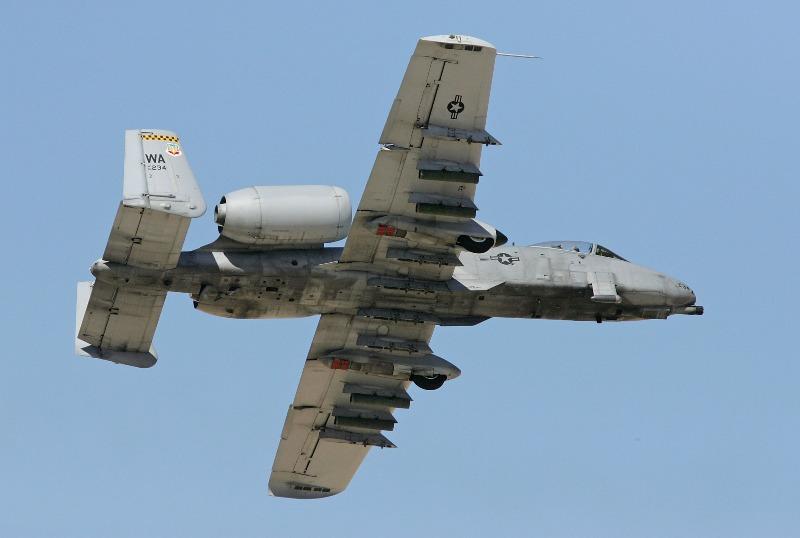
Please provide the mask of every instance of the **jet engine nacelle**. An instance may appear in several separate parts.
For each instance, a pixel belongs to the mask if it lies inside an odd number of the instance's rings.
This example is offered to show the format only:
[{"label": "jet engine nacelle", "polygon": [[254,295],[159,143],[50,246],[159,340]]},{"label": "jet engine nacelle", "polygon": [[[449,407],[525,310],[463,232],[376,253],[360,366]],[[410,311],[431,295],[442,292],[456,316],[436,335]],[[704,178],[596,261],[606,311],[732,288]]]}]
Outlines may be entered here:
[{"label": "jet engine nacelle", "polygon": [[309,185],[292,186],[256,186],[243,189],[224,195],[214,210],[215,219],[221,235],[238,242],[254,245],[307,244],[318,244],[340,240],[347,236],[352,221],[351,205],[347,192],[337,186]]}]

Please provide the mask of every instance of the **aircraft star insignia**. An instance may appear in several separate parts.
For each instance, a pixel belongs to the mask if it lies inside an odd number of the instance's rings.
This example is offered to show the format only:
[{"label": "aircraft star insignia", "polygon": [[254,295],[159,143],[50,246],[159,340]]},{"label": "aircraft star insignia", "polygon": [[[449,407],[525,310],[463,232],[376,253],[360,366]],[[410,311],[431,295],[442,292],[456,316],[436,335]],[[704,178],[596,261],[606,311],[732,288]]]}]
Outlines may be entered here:
[{"label": "aircraft star insignia", "polygon": [[515,261],[520,261],[520,257],[510,255],[509,253],[502,252],[494,256],[490,256],[490,260],[495,260],[504,265],[513,265]]},{"label": "aircraft star insignia", "polygon": [[454,99],[447,104],[447,109],[451,114],[451,119],[456,119],[460,113],[464,111],[465,107],[461,95],[456,95]]}]

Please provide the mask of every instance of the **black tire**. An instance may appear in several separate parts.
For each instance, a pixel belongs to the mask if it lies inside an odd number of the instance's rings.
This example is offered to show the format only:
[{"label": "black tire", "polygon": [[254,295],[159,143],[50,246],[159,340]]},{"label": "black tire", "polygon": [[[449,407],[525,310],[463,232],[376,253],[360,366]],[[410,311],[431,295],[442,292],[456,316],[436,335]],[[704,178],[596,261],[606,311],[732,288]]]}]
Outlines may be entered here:
[{"label": "black tire", "polygon": [[420,388],[424,390],[435,390],[440,388],[448,378],[444,375],[436,375],[431,377],[415,375],[412,375],[410,379],[416,385]]},{"label": "black tire", "polygon": [[475,239],[465,235],[460,235],[455,243],[468,251],[474,253],[485,253],[494,246],[494,240],[490,238]]}]

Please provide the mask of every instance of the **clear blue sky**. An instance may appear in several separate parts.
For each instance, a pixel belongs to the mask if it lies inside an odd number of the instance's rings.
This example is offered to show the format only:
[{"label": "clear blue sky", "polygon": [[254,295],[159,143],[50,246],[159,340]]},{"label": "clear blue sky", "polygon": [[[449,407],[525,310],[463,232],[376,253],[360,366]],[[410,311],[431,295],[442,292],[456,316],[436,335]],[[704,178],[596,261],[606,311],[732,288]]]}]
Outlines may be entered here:
[{"label": "clear blue sky", "polygon": [[[0,372],[0,536],[422,536],[435,533],[468,536],[621,537],[800,536],[800,365],[798,361],[798,151],[800,147],[800,10],[795,2],[404,2],[315,4],[297,1],[280,5],[184,2],[4,3],[0,12],[0,153],[3,165],[3,363]],[[695,289],[707,315],[631,324],[605,324],[495,319],[473,328],[439,328],[432,347],[464,370],[461,378],[435,393],[414,392],[414,409],[399,412],[395,450],[373,451],[344,495],[304,503],[267,496],[267,474],[317,320],[234,321],[196,313],[185,295],[169,297],[156,337],[160,363],[143,371],[72,356],[75,281],[89,279],[88,266],[101,255],[121,192],[124,128],[155,127],[177,130],[207,199],[212,204],[224,193],[250,184],[337,183],[358,200],[377,150],[377,138],[418,36],[451,32],[475,35],[495,43],[501,51],[540,54],[541,62],[498,58],[488,125],[504,145],[484,152],[479,215],[520,244],[558,238],[598,240],[627,258],[682,278]],[[211,241],[216,233],[210,214],[192,224],[186,249]]]}]

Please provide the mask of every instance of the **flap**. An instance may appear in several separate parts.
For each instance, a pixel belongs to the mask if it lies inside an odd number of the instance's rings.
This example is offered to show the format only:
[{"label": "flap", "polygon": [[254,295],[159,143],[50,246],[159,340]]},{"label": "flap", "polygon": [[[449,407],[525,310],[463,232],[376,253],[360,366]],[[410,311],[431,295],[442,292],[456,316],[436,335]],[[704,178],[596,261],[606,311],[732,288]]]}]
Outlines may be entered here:
[{"label": "flap", "polygon": [[475,143],[489,145],[501,145],[498,140],[483,129],[462,129],[439,125],[430,125],[426,128],[422,129],[423,136],[440,140],[463,141],[469,143]]}]

